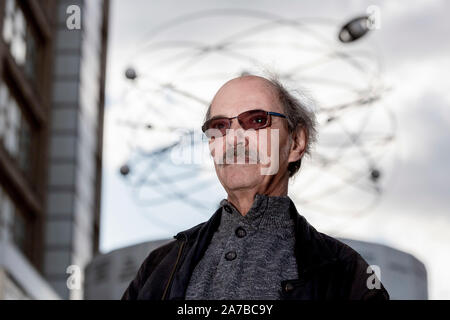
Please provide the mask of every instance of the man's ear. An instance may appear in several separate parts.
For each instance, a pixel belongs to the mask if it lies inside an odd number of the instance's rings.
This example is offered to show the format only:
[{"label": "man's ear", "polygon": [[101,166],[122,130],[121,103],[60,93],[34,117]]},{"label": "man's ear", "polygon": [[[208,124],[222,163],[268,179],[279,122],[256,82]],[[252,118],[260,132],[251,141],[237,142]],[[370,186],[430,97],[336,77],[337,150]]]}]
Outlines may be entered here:
[{"label": "man's ear", "polygon": [[302,128],[291,134],[291,141],[292,141],[289,154],[288,162],[295,162],[301,159],[303,155],[306,150],[306,129]]}]

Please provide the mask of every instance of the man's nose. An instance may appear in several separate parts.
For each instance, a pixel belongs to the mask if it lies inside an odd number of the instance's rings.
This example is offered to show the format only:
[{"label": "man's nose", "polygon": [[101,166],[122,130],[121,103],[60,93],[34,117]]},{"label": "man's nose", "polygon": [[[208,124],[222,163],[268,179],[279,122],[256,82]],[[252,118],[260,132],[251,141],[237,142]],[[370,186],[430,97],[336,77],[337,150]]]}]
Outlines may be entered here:
[{"label": "man's nose", "polygon": [[244,134],[244,130],[240,125],[237,119],[232,119],[231,125],[229,130],[227,132],[226,137],[226,141],[228,145],[232,145],[235,146],[239,143],[244,145],[247,146],[248,142]]}]

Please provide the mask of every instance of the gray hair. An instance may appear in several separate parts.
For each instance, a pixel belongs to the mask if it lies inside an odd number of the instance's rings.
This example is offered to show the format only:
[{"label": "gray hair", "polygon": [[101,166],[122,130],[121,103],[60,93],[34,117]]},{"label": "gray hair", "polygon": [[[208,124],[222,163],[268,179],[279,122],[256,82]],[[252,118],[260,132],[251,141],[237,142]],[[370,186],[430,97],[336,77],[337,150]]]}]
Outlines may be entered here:
[{"label": "gray hair", "polygon": [[[317,130],[316,128],[317,124],[315,114],[313,110],[309,108],[309,104],[313,103],[312,98],[301,92],[295,91],[299,94],[299,98],[297,98],[284,87],[277,78],[271,77],[268,81],[272,84],[276,91],[279,101],[283,108],[287,119],[289,133],[297,132],[304,128],[306,139],[305,154],[310,156],[311,154],[312,145],[317,141]],[[293,176],[299,171],[302,161],[302,157],[299,160],[288,164],[289,177]],[[205,121],[210,118],[211,105],[209,105],[205,117]]]}]

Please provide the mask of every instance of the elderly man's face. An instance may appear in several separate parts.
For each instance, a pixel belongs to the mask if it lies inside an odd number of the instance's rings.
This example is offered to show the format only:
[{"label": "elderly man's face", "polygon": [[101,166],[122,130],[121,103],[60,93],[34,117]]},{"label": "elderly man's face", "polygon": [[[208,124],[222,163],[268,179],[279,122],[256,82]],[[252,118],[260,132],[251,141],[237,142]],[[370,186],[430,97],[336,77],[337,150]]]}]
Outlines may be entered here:
[{"label": "elderly man's face", "polygon": [[[291,149],[292,142],[289,136],[287,120],[281,117],[272,116],[271,126],[252,132],[243,139],[241,133],[239,141],[245,140],[245,149],[255,149],[260,154],[264,153],[274,162],[277,155],[279,161],[276,172],[270,175],[263,174],[265,168],[275,164],[251,163],[229,163],[219,164],[215,162],[216,172],[221,183],[228,192],[235,190],[256,189],[261,192],[267,191],[275,180],[288,175],[287,168],[289,162],[299,160],[298,156]],[[211,105],[210,118],[218,116],[234,117],[246,111],[257,109],[285,114],[280,104],[275,89],[269,81],[263,78],[251,76],[231,80],[224,85],[215,96]],[[232,146],[237,147],[239,130],[243,130],[237,120],[233,118],[230,130],[224,137],[216,138],[221,140],[219,145],[216,140],[210,143],[211,150],[216,159],[220,159],[222,154]],[[279,154],[271,154],[272,144],[279,145],[273,152]],[[278,135],[272,134],[278,131]],[[273,141],[274,137],[279,141]]]}]

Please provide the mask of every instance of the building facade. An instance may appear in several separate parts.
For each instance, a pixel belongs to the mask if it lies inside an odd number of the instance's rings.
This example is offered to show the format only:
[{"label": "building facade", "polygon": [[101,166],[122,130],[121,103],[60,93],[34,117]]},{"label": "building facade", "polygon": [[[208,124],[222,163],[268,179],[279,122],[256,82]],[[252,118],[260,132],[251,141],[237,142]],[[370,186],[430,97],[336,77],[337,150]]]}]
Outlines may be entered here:
[{"label": "building facade", "polygon": [[[0,2],[0,280],[0,298],[50,298],[75,299],[83,297],[82,283],[84,266],[98,250],[99,229],[104,95],[109,2],[105,0],[6,0]],[[68,25],[68,19],[79,19],[79,28]]]}]

